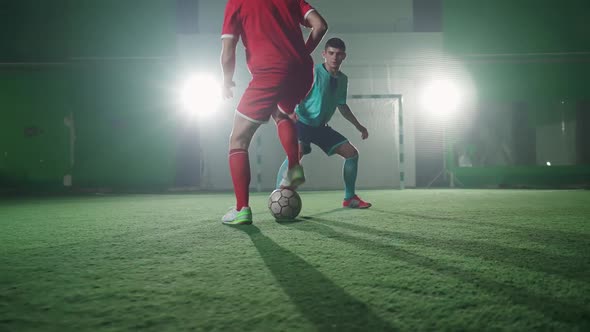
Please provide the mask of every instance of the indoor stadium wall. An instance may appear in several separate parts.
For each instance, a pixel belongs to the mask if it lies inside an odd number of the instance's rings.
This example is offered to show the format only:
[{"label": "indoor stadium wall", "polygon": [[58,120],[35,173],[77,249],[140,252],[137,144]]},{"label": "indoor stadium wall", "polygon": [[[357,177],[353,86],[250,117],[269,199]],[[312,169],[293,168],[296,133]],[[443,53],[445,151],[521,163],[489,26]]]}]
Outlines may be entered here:
[{"label": "indoor stadium wall", "polygon": [[[415,165],[414,122],[417,106],[417,87],[423,79],[429,75],[430,69],[435,68],[442,49],[442,35],[438,33],[413,33],[413,0],[396,1],[380,0],[371,2],[371,6],[353,1],[320,0],[311,2],[329,22],[329,32],[324,41],[332,37],[339,37],[346,40],[348,57],[342,70],[349,76],[349,95],[403,95],[405,162],[406,187],[415,187]],[[393,131],[397,122],[395,118],[397,103],[392,99],[365,99],[348,100],[361,121],[369,124],[371,135],[368,141],[361,141],[357,132],[337,112],[332,122],[335,128],[342,131],[360,150],[361,162],[358,186],[362,188],[399,188],[399,175],[397,137]],[[178,38],[179,61],[184,72],[216,72],[219,76],[219,34],[224,6],[223,2],[211,1],[183,1],[184,14],[192,12],[197,18],[195,25],[190,19],[184,24],[185,30]],[[225,103],[219,115],[222,120],[214,123],[201,120],[204,178],[202,187],[213,190],[226,190],[232,188],[227,162],[227,143],[230,131],[232,114],[238,98]],[[252,167],[252,189],[267,190],[274,187],[277,171],[284,158],[284,153],[278,141],[275,126],[270,123],[260,128],[250,147],[250,159]],[[304,158],[304,165],[308,167],[306,189],[342,189],[341,176],[342,161],[336,157],[328,158],[316,148],[311,155]],[[241,95],[250,77],[244,65],[243,48],[238,48],[238,66],[236,74],[236,96]],[[314,53],[315,62],[321,62],[321,48]]]},{"label": "indoor stadium wall", "polygon": [[[227,143],[233,114],[238,98],[223,104],[214,123],[179,114],[176,102],[179,83],[191,72],[208,72],[219,77],[219,37],[224,1],[194,1],[197,21],[179,34],[178,1],[170,0],[81,0],[41,1],[26,0],[1,3],[0,26],[5,33],[0,50],[0,188],[62,188],[71,174],[73,187],[89,189],[161,190],[176,186],[220,190],[231,189],[227,159]],[[328,37],[342,37],[347,43],[349,56],[342,70],[349,76],[349,95],[403,95],[406,186],[425,186],[443,156],[445,131],[439,114],[426,112],[419,104],[420,91],[425,81],[440,73],[469,83],[475,99],[461,106],[447,133],[447,159],[465,186],[542,183],[580,183],[589,179],[588,127],[589,95],[586,82],[590,74],[588,27],[586,1],[574,0],[558,5],[549,1],[497,2],[492,6],[465,0],[444,2],[444,33],[412,33],[413,18],[412,1],[377,1],[370,6],[352,1],[321,0],[313,3],[331,23]],[[251,145],[252,188],[271,189],[283,155],[273,125],[265,125]],[[317,150],[305,160],[311,171],[308,189],[340,189],[340,160],[323,156]],[[459,151],[471,150],[463,135],[470,131],[483,132],[475,125],[483,125],[488,130],[486,160],[475,167],[457,167]],[[370,164],[379,154],[371,149],[381,146],[392,158],[391,173],[396,173],[395,140],[371,145],[372,140],[356,141],[358,134],[336,114],[333,123],[359,147],[362,163]],[[350,101],[361,119],[370,122],[382,116],[370,110],[396,109],[395,101],[368,99]],[[242,48],[238,49],[237,96],[241,95],[249,79]],[[382,178],[381,186],[396,186],[386,174],[360,174],[359,187],[379,188],[372,180]],[[425,162],[423,156],[437,156],[433,162]],[[533,7],[538,15],[522,15]],[[424,165],[432,165],[432,171],[423,172]],[[314,60],[322,61],[317,51]],[[510,153],[499,151],[507,146]]]},{"label": "indoor stadium wall", "polygon": [[[3,31],[0,50],[0,115],[0,188],[19,186],[38,186],[43,187],[60,186],[67,167],[68,145],[68,132],[63,123],[63,117],[68,114],[67,97],[68,86],[64,79],[67,75],[62,62],[66,56],[67,43],[61,32],[66,31],[66,25],[59,15],[66,3],[53,5],[48,2],[39,2],[31,0],[25,0],[20,2],[3,1],[0,7],[0,30]],[[42,62],[46,65],[17,65],[21,62]],[[43,26],[41,38],[39,26]]]},{"label": "indoor stadium wall", "polygon": [[[415,170],[414,121],[418,98],[417,87],[438,65],[443,41],[440,33],[382,33],[344,34],[330,33],[324,38],[339,37],[347,42],[348,54],[343,70],[349,77],[349,95],[375,95],[380,96],[398,94],[403,96],[406,187],[415,187]],[[361,121],[376,125],[368,128],[371,134],[370,140],[361,141],[358,133],[337,112],[332,122],[335,128],[342,131],[359,149],[361,155],[359,181],[359,188],[399,188],[399,171],[397,160],[396,133],[381,131],[378,120],[382,117],[393,120],[391,131],[397,120],[393,117],[397,101],[391,99],[367,98],[362,100],[349,99],[351,106]],[[204,187],[213,190],[227,190],[232,186],[227,163],[227,144],[231,126],[231,116],[239,98],[235,98],[225,103],[220,113],[222,121],[210,122],[202,119],[205,165],[208,183],[203,183]],[[250,147],[250,157],[252,168],[252,189],[267,190],[274,186],[278,169],[285,155],[278,141],[275,126],[268,123],[260,128]],[[218,76],[219,34],[185,34],[178,37],[179,63],[185,72],[214,71]],[[328,158],[316,148],[312,154],[304,159],[304,165],[309,168],[307,189],[341,189],[342,160],[335,157]],[[236,96],[241,95],[251,77],[244,66],[239,66],[236,73]],[[243,48],[238,49],[238,63],[244,64]],[[313,54],[315,62],[322,61],[320,49]],[[384,161],[385,157],[396,159],[389,162]],[[198,57],[200,61],[196,63],[192,60]]]},{"label": "indoor stadium wall", "polygon": [[[309,3],[313,5],[329,23],[329,31],[348,34],[355,33],[376,33],[409,32],[413,31],[413,0],[372,0],[368,3],[354,0],[310,0]],[[184,5],[183,11],[188,12],[192,11],[196,15],[197,19],[193,21],[192,29],[194,33],[207,34],[219,34],[220,26],[226,2],[217,0],[178,0]]]},{"label": "indoor stadium wall", "polygon": [[[23,142],[15,148],[4,146],[0,167],[0,183],[2,187],[35,188],[46,187],[58,190],[70,184],[81,190],[158,190],[180,186],[224,191],[231,188],[227,163],[227,143],[232,113],[238,98],[223,105],[216,125],[178,114],[178,105],[173,102],[180,81],[191,72],[206,70],[219,76],[219,31],[224,5],[218,1],[193,1],[192,5],[198,14],[197,24],[188,24],[189,34],[177,35],[177,31],[188,28],[178,22],[179,2],[170,0],[130,1],[61,0],[49,3],[26,0],[3,7],[2,26],[14,36],[5,40],[11,45],[2,49],[1,84],[8,85],[17,75],[22,82],[2,91],[8,96],[1,103],[4,119],[0,124],[5,142]],[[415,186],[413,131],[417,73],[415,64],[408,60],[420,54],[437,54],[441,48],[441,34],[412,34],[412,2],[408,0],[393,3],[383,0],[378,5],[365,8],[356,2],[322,1],[315,6],[330,20],[332,36],[342,37],[349,45],[349,57],[344,68],[350,78],[350,94],[398,94],[404,96],[405,158],[406,185]],[[258,134],[265,137],[254,141],[251,149],[259,149],[261,163],[253,150],[253,188],[269,188],[274,187],[275,173],[284,157],[272,126],[265,126]],[[306,159],[311,168],[325,169],[331,172],[310,174],[317,189],[340,189],[340,160],[318,154]],[[399,186],[399,170],[396,165],[384,165],[391,168],[382,178],[360,176],[370,180],[358,183],[360,187]],[[359,101],[358,116],[369,116],[371,109],[381,108],[392,120],[396,105],[395,100],[375,101],[368,100]],[[236,75],[239,96],[250,77],[243,65]],[[358,134],[337,115],[334,121],[353,142]],[[378,157],[368,154],[374,147],[367,142],[356,142],[367,163]],[[383,148],[395,164],[397,160],[395,134]],[[356,21],[350,18],[350,6],[358,6]],[[238,61],[243,64],[243,49],[238,51]],[[25,17],[31,21],[24,25],[17,17]]]},{"label": "indoor stadium wall", "polygon": [[487,3],[460,0],[444,2],[444,48],[447,53],[459,59],[473,78],[479,101],[473,121],[455,125],[452,129],[460,133],[470,131],[468,136],[456,135],[450,145],[455,149],[449,152],[451,161],[456,163],[461,151],[469,150],[472,167],[458,167],[453,171],[464,186],[576,186],[590,184],[590,162],[586,157],[587,143],[590,137],[581,130],[588,127],[590,93],[586,86],[590,75],[590,41],[585,34],[590,27],[586,17],[588,1],[576,0],[563,2],[547,1],[498,1]]},{"label": "indoor stadium wall", "polygon": [[175,175],[175,126],[169,86],[175,83],[175,2],[171,0],[127,1],[94,1],[90,0],[34,1],[4,2],[0,14],[0,27],[9,34],[2,39],[3,46],[0,50],[1,119],[0,189],[59,190],[73,178],[73,185],[79,188],[115,188],[125,189],[140,188],[165,188],[171,185]]},{"label": "indoor stadium wall", "polygon": [[68,168],[69,143],[69,130],[64,124],[64,118],[68,115],[70,108],[68,102],[68,85],[64,79],[64,70],[60,65],[50,68],[45,68],[41,70],[33,68],[15,68],[7,69],[0,67],[0,98],[1,102],[0,139],[0,187],[13,187],[18,186],[30,188],[36,186],[46,188],[61,186],[63,177],[67,172]]}]

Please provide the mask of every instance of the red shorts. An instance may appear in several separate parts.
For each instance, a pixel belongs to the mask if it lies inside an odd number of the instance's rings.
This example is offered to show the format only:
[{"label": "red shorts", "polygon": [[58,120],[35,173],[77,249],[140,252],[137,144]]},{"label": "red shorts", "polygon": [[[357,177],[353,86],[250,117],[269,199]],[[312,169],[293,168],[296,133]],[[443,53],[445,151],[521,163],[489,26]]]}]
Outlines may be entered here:
[{"label": "red shorts", "polygon": [[308,93],[313,83],[313,63],[293,66],[285,70],[277,70],[273,69],[253,71],[252,74],[253,77],[242,97],[236,110],[244,117],[254,122],[263,123],[268,121],[272,113],[279,107],[280,111],[288,115],[293,113],[296,106]]}]

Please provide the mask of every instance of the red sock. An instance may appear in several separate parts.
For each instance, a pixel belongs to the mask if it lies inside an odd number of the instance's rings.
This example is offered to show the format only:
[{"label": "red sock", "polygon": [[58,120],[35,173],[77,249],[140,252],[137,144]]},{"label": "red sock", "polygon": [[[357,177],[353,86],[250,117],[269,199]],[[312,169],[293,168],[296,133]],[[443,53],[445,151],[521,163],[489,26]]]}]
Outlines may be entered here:
[{"label": "red sock", "polygon": [[292,121],[283,119],[285,120],[280,120],[277,124],[278,135],[282,145],[287,155],[289,165],[288,168],[290,169],[295,165],[299,164],[299,152],[298,139],[295,125]]},{"label": "red sock", "polygon": [[229,153],[229,161],[230,171],[233,183],[235,196],[236,196],[236,209],[240,211],[242,207],[248,206],[249,202],[249,186],[251,178],[250,177],[250,167],[248,155],[248,151],[243,149],[232,149]]}]

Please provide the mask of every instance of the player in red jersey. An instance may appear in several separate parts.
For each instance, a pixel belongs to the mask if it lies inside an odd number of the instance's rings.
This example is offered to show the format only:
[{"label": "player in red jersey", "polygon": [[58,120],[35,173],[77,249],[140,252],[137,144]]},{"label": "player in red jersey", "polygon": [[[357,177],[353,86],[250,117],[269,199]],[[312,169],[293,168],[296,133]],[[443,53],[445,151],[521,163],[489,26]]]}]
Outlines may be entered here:
[{"label": "player in red jersey", "polygon": [[[276,124],[279,138],[288,158],[288,170],[285,183],[291,187],[296,187],[305,181],[303,170],[299,163],[297,133],[293,122],[289,117],[294,111],[295,106],[302,100],[310,89],[313,82],[313,62],[310,55],[320,42],[327,30],[327,24],[320,14],[304,0],[229,0],[226,5],[222,34],[222,48],[221,61],[223,72],[223,98],[233,97],[236,45],[241,37],[245,47],[247,64],[252,76],[251,80],[237,107],[230,139],[229,164],[236,198],[236,206],[231,208],[222,218],[222,222],[228,224],[252,224],[252,214],[249,203],[250,166],[248,155],[249,145],[255,132],[262,123],[267,123],[272,116]],[[301,32],[301,25],[311,28],[311,32],[305,41]]]}]

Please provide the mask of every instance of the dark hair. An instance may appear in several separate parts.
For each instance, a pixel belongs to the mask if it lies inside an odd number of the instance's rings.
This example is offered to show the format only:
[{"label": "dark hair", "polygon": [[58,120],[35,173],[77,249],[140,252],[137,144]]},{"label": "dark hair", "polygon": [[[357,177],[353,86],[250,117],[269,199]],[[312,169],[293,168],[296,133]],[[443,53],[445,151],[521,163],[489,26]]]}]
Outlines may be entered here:
[{"label": "dark hair", "polygon": [[339,38],[332,38],[328,40],[325,45],[325,49],[327,49],[329,47],[340,49],[343,51],[346,51],[346,47],[344,41]]}]

